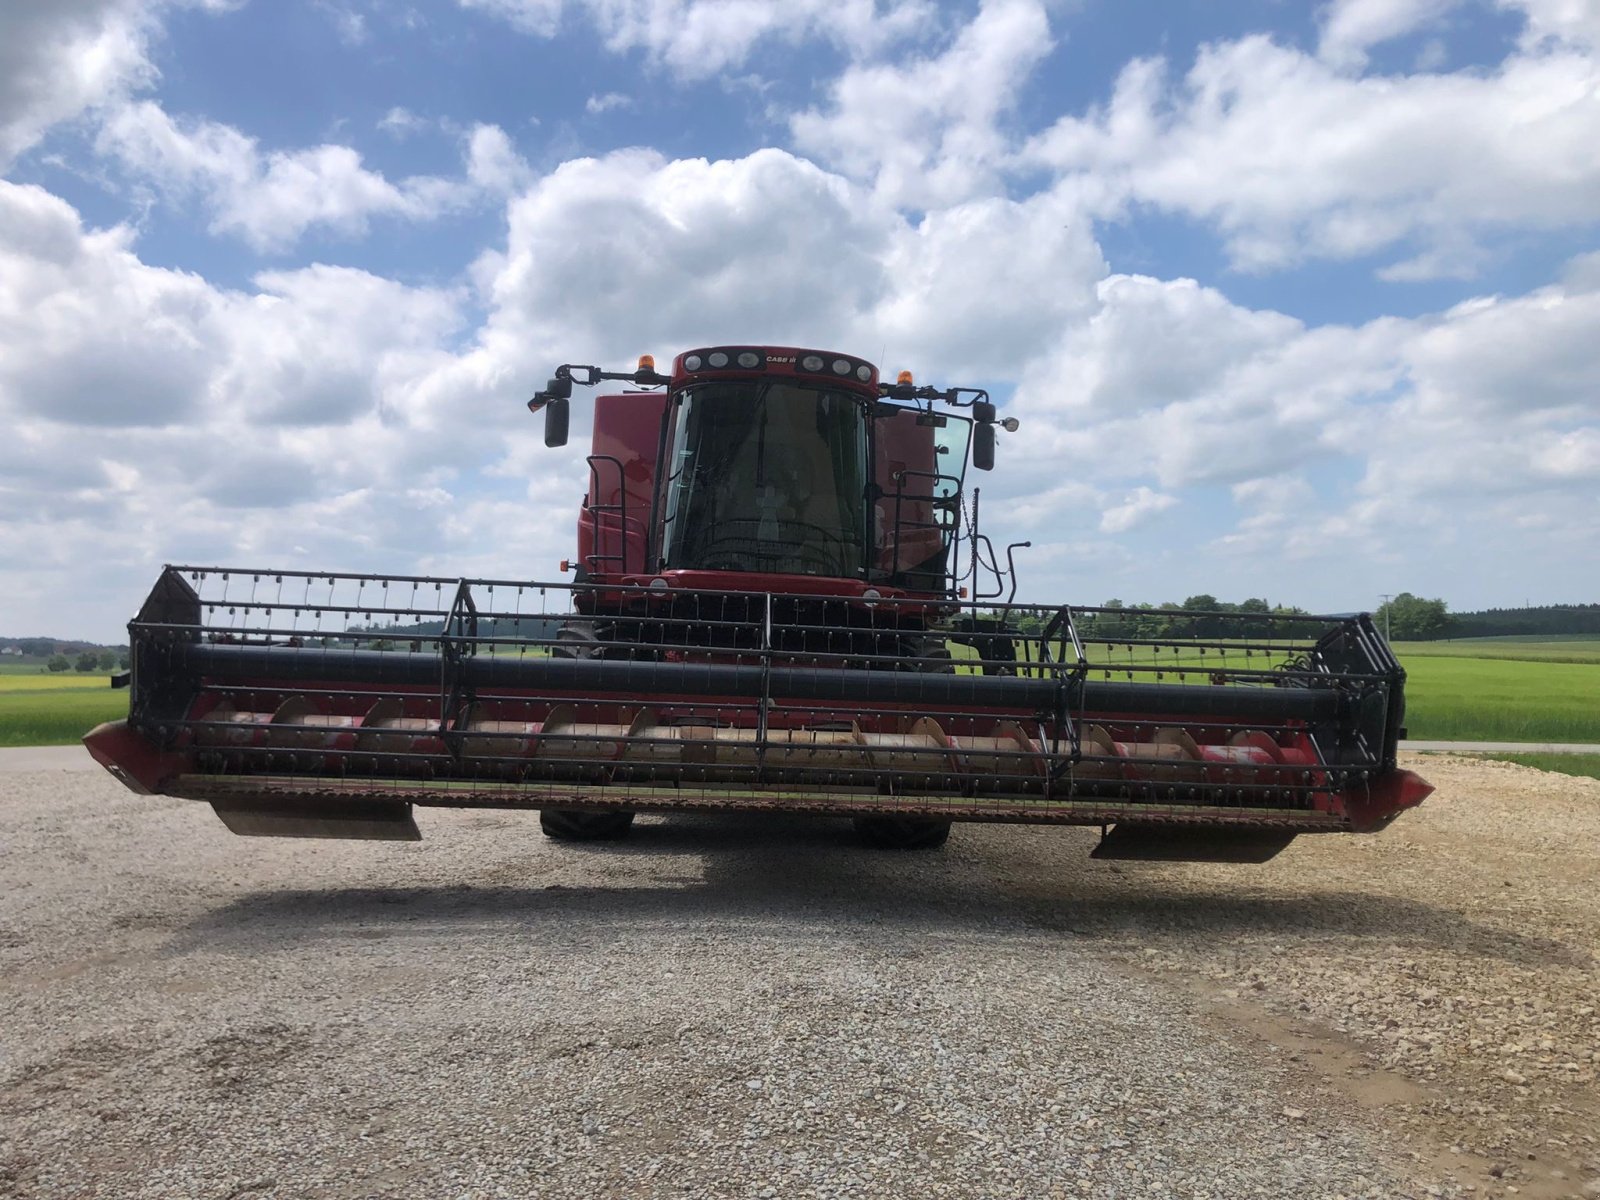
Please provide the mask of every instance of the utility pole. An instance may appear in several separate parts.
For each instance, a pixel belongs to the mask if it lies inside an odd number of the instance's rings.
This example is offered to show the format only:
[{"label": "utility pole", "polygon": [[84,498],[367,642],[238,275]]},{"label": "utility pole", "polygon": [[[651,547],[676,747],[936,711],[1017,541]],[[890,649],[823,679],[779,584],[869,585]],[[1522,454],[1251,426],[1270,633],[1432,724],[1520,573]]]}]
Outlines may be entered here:
[{"label": "utility pole", "polygon": [[1391,610],[1388,606],[1393,594],[1380,594],[1384,604],[1383,608],[1385,619],[1385,641],[1390,642],[1390,626]]}]

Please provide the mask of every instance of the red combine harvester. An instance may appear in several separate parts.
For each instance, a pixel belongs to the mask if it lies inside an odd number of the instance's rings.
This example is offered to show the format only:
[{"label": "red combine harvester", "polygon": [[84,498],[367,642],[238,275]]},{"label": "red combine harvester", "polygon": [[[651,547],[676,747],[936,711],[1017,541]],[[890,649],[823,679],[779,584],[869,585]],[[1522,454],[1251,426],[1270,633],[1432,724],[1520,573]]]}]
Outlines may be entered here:
[{"label": "red combine harvester", "polygon": [[565,365],[528,406],[545,413],[547,445],[565,445],[572,385],[621,380],[635,389],[598,396],[573,582],[553,583],[167,567],[132,624],[131,715],[87,735],[90,753],[134,790],[206,800],[236,834],[417,839],[412,806],[539,808],[545,833],[568,840],[619,836],[639,811],[764,811],[852,817],[869,843],[902,847],[941,845],[954,820],[1101,825],[1100,857],[1265,861],[1301,832],[1378,830],[1432,789],[1396,764],[1405,675],[1367,617],[1179,613],[1188,629],[1152,639],[1122,610],[1015,604],[1014,545],[999,551],[978,528],[979,491],[963,489],[966,464],[992,469],[999,418],[982,390],[879,383],[876,367],[850,356],[793,348],[726,346],[684,352],[662,376],[647,357],[633,373]]}]

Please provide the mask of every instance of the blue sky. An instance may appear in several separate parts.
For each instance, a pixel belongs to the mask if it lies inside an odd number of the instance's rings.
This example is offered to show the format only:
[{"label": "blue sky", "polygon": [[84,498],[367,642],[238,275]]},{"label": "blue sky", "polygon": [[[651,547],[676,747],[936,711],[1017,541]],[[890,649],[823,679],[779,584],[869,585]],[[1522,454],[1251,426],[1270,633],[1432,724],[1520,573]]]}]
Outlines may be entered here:
[{"label": "blue sky", "polygon": [[548,577],[571,549],[583,448],[547,452],[521,404],[559,361],[613,363],[719,341],[811,344],[855,352],[928,381],[990,386],[1023,431],[1002,441],[1000,471],[983,480],[990,533],[1032,541],[1022,596],[1085,603],[1258,595],[1325,611],[1368,608],[1401,589],[1446,598],[1454,608],[1596,600],[1600,583],[1600,4],[1590,0],[1332,0],[1325,4],[1001,0],[943,5],[926,0],[440,0],[17,0],[0,13],[0,405],[10,437],[0,444],[0,633],[116,638],[162,562]]}]

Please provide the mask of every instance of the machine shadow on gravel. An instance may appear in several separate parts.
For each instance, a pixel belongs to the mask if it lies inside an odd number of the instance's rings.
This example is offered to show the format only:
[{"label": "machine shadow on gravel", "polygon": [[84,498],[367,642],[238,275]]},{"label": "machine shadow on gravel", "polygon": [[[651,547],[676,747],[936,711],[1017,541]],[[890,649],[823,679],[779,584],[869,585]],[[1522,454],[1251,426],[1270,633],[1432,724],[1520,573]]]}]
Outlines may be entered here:
[{"label": "machine shadow on gravel", "polygon": [[[165,952],[176,955],[201,947],[256,953],[299,946],[309,939],[434,937],[446,926],[453,938],[518,928],[548,944],[584,937],[607,928],[705,922],[786,927],[790,937],[822,936],[842,926],[867,923],[909,935],[1067,935],[1077,941],[1172,937],[1224,939],[1306,935],[1381,942],[1397,950],[1470,947],[1473,953],[1515,962],[1546,963],[1575,957],[1569,946],[1471,922],[1459,914],[1417,900],[1341,889],[1318,891],[1298,877],[1290,888],[1228,866],[1120,865],[1112,870],[1080,860],[1082,831],[1062,831],[1059,839],[1035,830],[961,839],[940,855],[874,852],[854,845],[848,822],[718,814],[642,824],[628,841],[555,850],[539,846],[524,857],[496,859],[449,885],[263,889],[238,896],[182,928]],[[647,858],[659,860],[631,878],[613,868]],[[593,883],[572,880],[571,866],[594,862]],[[672,870],[677,855],[693,861],[699,872]]]}]

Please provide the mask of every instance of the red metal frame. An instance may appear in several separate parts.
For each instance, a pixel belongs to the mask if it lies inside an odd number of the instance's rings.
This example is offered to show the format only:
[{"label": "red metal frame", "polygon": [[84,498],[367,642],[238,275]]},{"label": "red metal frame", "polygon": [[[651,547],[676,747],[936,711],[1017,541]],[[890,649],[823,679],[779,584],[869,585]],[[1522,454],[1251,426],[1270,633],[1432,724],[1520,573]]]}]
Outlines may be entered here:
[{"label": "red metal frame", "polygon": [[[936,593],[851,579],[754,572],[650,571],[649,552],[659,536],[657,521],[663,423],[679,389],[704,380],[755,380],[782,377],[826,384],[876,402],[879,393],[876,367],[867,382],[852,376],[803,371],[798,364],[809,354],[829,360],[854,357],[796,347],[748,347],[764,356],[765,368],[687,369],[683,364],[693,351],[676,356],[667,391],[609,393],[596,396],[591,442],[590,481],[578,518],[576,563],[582,567],[582,578],[603,588],[611,586],[645,586],[662,577],[668,586],[709,590],[728,589],[851,598],[871,589],[883,596],[925,598],[935,603],[946,598]],[[902,478],[932,476],[938,469],[933,426],[895,422],[874,442],[873,479],[883,496],[874,525],[880,529]],[[896,544],[879,544],[874,565],[878,571],[891,573],[916,566],[937,549],[930,502],[911,496],[902,503],[901,520],[914,531]],[[622,598],[597,592],[590,601],[603,607]],[[729,347],[734,356],[745,347]]]}]

